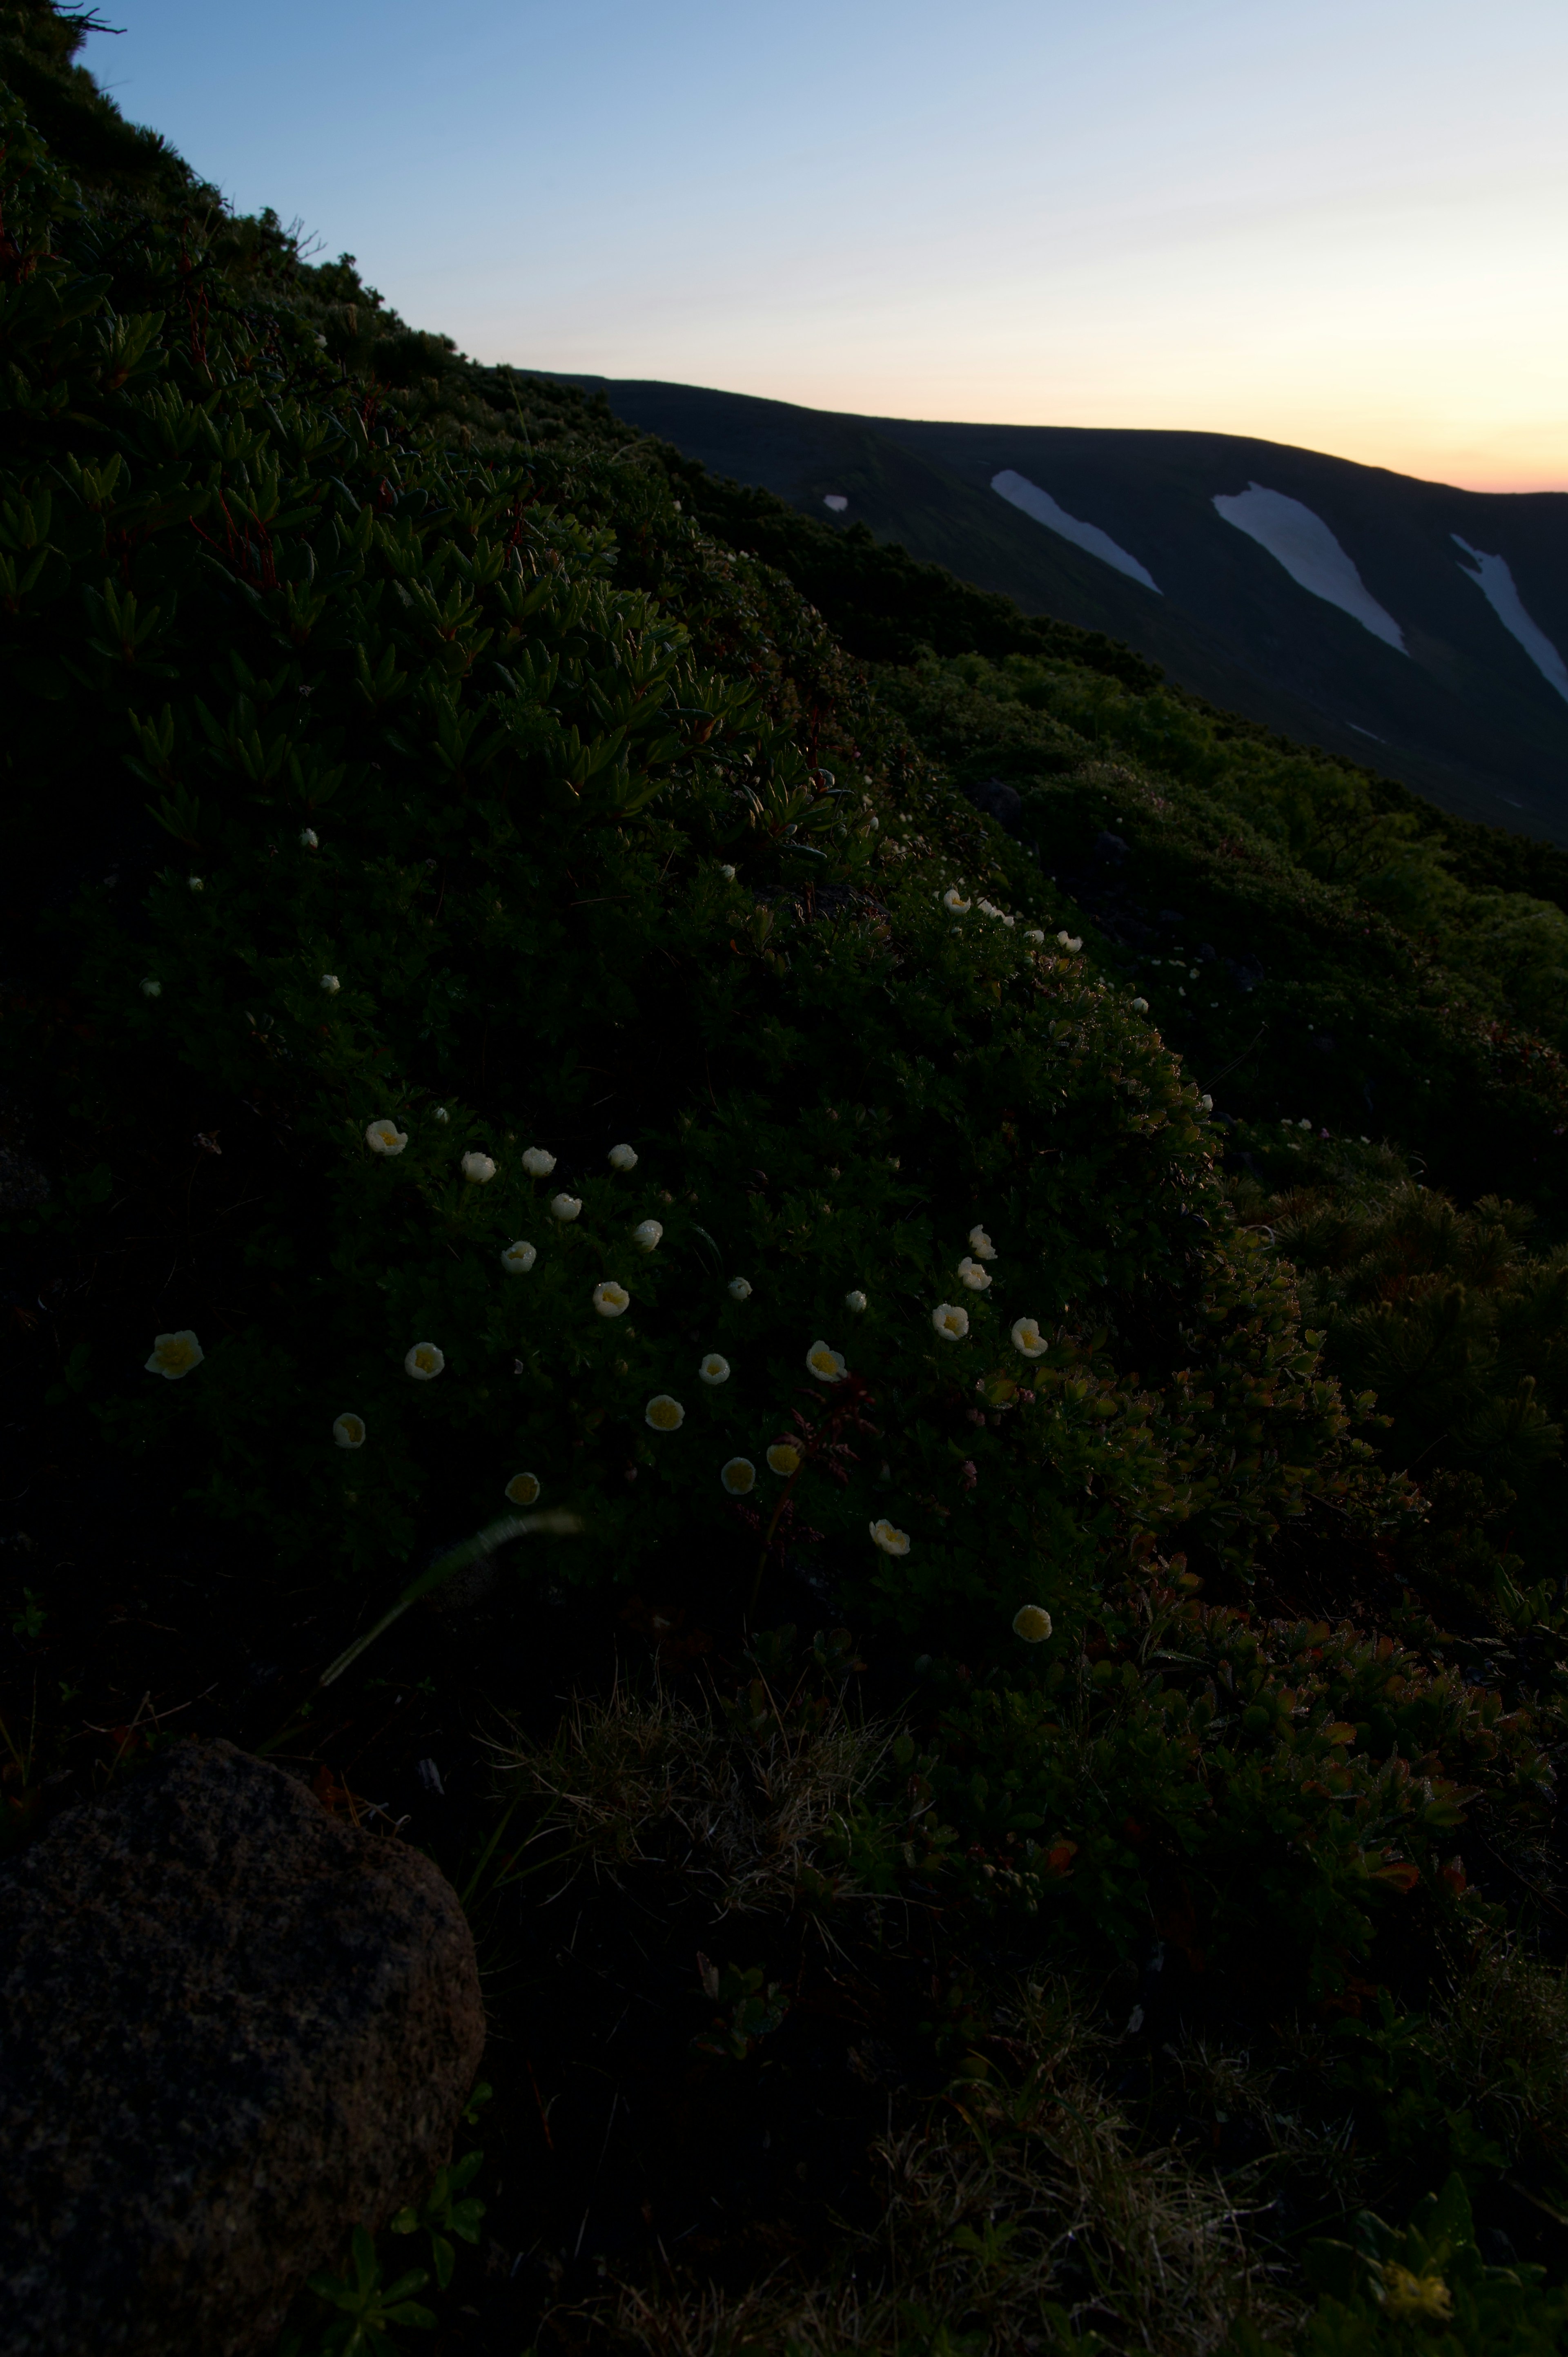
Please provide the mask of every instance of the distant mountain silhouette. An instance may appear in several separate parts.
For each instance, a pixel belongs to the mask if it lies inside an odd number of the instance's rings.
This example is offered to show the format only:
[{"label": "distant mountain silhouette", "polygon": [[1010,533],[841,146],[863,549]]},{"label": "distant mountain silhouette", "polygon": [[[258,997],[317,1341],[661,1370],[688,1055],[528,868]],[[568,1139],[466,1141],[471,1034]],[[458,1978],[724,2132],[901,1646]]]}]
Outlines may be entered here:
[{"label": "distant mountain silhouette", "polygon": [[1457,813],[1568,843],[1568,493],[1489,494],[1461,490],[1283,445],[1227,435],[950,424],[854,416],[679,384],[574,375],[563,381],[606,393],[616,414],[724,476],[766,488],[837,530],[863,528],[1023,607],[1110,634],[1161,663],[1174,680],[1218,704],[1393,777]]}]

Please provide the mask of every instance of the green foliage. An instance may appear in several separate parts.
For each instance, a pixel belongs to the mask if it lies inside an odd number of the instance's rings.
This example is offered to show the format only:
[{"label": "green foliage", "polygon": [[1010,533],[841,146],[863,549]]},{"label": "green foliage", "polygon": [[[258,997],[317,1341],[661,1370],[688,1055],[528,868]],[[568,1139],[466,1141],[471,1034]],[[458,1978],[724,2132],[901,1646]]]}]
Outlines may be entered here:
[{"label": "green foliage", "polygon": [[[1230,1221],[1197,1095],[1117,992],[919,843],[942,798],[865,770],[831,643],[800,603],[718,560],[639,470],[470,458],[415,436],[394,442],[335,379],[297,313],[240,307],[215,280],[199,341],[168,325],[180,271],[214,265],[161,231],[95,274],[99,234],[26,139],[9,213],[43,261],[17,287],[16,545],[37,578],[16,597],[5,653],[19,724],[9,757],[39,857],[139,795],[178,858],[154,870],[138,908],[100,885],[81,896],[70,954],[90,1021],[63,1072],[41,1024],[36,1049],[86,1156],[131,1188],[149,1126],[191,1090],[272,1135],[252,1161],[260,1187],[193,1381],[112,1390],[102,1410],[128,1445],[182,1449],[211,1509],[268,1529],[285,1557],[386,1566],[521,1491],[584,1514],[579,1576],[623,1577],[660,1544],[732,1545],[775,1438],[803,1434],[808,1464],[789,1514],[911,1633],[973,1620],[1000,1632],[1032,1591],[1067,1625],[1092,1598],[1098,1551],[1132,1533],[1189,1524],[1235,1564],[1316,1495],[1353,1501],[1364,1479],[1336,1388],[1317,1379],[1289,1288]],[[594,507],[636,535],[657,517],[668,598],[616,584],[618,546]],[[59,727],[66,688],[88,692],[90,726]],[[429,1342],[438,1380],[410,1380],[409,1353]],[[994,1267],[964,1249],[989,1222]],[[636,1176],[605,1162],[634,1135]]]},{"label": "green foliage", "polygon": [[[4,16],[0,63],[70,149],[72,179],[5,97],[0,305],[0,652],[9,839],[26,900],[5,1003],[5,1081],[50,1141],[49,1189],[5,1219],[8,1243],[64,1270],[47,1396],[258,1536],[298,1580],[356,1583],[372,1623],[329,1675],[471,1555],[530,1527],[582,1530],[549,1573],[593,1587],[692,1580],[747,1627],[804,1564],[870,1634],[911,1727],[855,1714],[847,1632],[760,1634],[731,1698],[583,1697],[554,1740],[508,1746],[543,1849],[614,1874],[679,1864],[726,1911],[886,1922],[895,1898],[1101,1959],[1159,1936],[1204,1971],[1269,1940],[1283,1984],[1339,2011],[1326,2078],[1396,2166],[1562,2178],[1562,1983],[1499,1937],[1455,1848],[1472,1811],[1502,1849],[1541,1838],[1558,1727],[1564,1270],[1511,1195],[1561,1219],[1563,877],[1556,866],[1179,695],[1138,659],[705,476],[568,390],[478,367],[393,315],[348,257],[312,267],[273,214],[241,222],[75,79],[68,21],[40,5]],[[875,2313],[895,2346],[1093,2345],[1106,2316],[1152,2346],[1155,2277],[1187,2287],[1178,2345],[1213,2348],[1244,2296],[1230,2197],[1146,2163],[1033,2021],[1020,2084],[975,2063],[951,2102],[971,2135],[889,2141],[890,2212],[916,2255]],[[1527,2270],[1485,2269],[1451,2192],[1401,2236],[1365,2221],[1308,2332],[1325,2352],[1485,2332],[1521,2350],[1555,2346],[1562,2318]],[[430,2320],[359,2234],[343,2275],[317,2278],[329,2352]],[[710,2052],[741,2061],[782,2024],[784,1982],[705,1965]],[[392,2225],[428,2236],[439,2288],[479,2226],[470,2154]],[[1377,1950],[1468,1959],[1427,2011],[1353,1975]],[[862,2311],[857,2309],[750,2301],[779,2345],[840,2346]],[[1375,1591],[1368,1565],[1455,1601],[1462,1636]],[[1025,840],[1010,842],[953,788],[1016,783]],[[979,1998],[932,1989],[939,2047],[983,2039]],[[499,1850],[503,1819],[473,1873],[487,1905],[541,1865]],[[5,1771],[8,1835],[38,1803],[32,1741]],[[199,1334],[200,1354],[146,1369],[159,1329]],[[40,1592],[18,1591],[16,1634],[52,1634]],[[1294,1577],[1342,1609],[1281,1608]],[[829,628],[882,665],[871,688]]]},{"label": "green foliage", "polygon": [[[352,2238],[349,2272],[341,2276],[325,2270],[309,2279],[309,2291],[339,2315],[327,2325],[317,2345],[320,2357],[359,2357],[363,2351],[372,2357],[395,2357],[399,2344],[391,2338],[392,2328],[435,2329],[437,2319],[413,2298],[430,2280],[423,2270],[409,2270],[390,2284],[384,2282],[372,2239],[363,2227],[355,2228]],[[297,2335],[289,2335],[281,2345],[279,2357],[305,2357],[306,2345]]]},{"label": "green foliage", "polygon": [[1374,2117],[1393,2159],[1428,2173],[1441,2156],[1473,2187],[1510,2176],[1556,2212],[1568,2188],[1568,1996],[1562,1973],[1521,1941],[1482,1933],[1460,1955],[1446,1989],[1429,2012],[1402,2011],[1385,1988],[1371,2009],[1344,2016],[1335,2026],[1334,2041],[1344,2050],[1335,2079],[1354,2094],[1364,2116]]},{"label": "green foliage", "polygon": [[[1324,1325],[1329,1362],[1348,1386],[1373,1391],[1387,1424],[1380,1452],[1393,1465],[1421,1466],[1434,1505],[1433,1526],[1417,1552],[1428,1579],[1452,1598],[1478,1605],[1522,1634],[1560,1613],[1561,1530],[1566,1504],[1561,1423],[1568,1400],[1568,1253],[1530,1250],[1535,1214],[1491,1193],[1466,1208],[1416,1180],[1400,1155],[1258,1125],[1239,1126],[1231,1142],[1232,1196],[1242,1219],[1301,1272],[1306,1313]],[[1488,1534],[1507,1526],[1506,1547]]]},{"label": "green foliage", "polygon": [[1466,1192],[1511,1185],[1558,1212],[1557,1140],[1568,1117],[1561,1036],[1568,919],[1554,902],[1461,877],[1469,857],[1408,794],[1197,706],[1165,687],[1127,685],[1074,663],[1018,655],[995,665],[970,656],[879,675],[880,691],[903,713],[925,750],[977,786],[1000,779],[1022,794],[1021,834],[1047,872],[1076,892],[1101,931],[1106,957],[1150,1002],[1153,1018],[1232,1110],[1399,1138]]},{"label": "green foliage", "polygon": [[[1308,2276],[1321,2296],[1298,2345],[1310,2357],[1378,2357],[1419,2347],[1439,2357],[1469,2357],[1482,2350],[1509,2357],[1552,2357],[1568,2341],[1568,2293],[1544,2287],[1544,2270],[1534,2266],[1489,2266],[1476,2245],[1470,2206],[1462,2178],[1455,2173],[1440,2192],[1426,2196],[1402,2233],[1369,2212],[1356,2219],[1353,2241],[1318,2240],[1308,2248]],[[1255,2330],[1241,2328],[1228,2344],[1237,2357],[1261,2357],[1268,2345]]]},{"label": "green foliage", "polygon": [[745,2062],[757,2043],[782,2025],[790,2006],[779,1983],[768,1981],[764,1966],[742,1968],[729,1964],[721,1969],[702,1954],[698,1957],[699,1970],[704,1996],[722,2009],[710,2029],[693,2038],[692,2050],[694,2055],[736,2062]]},{"label": "green foliage", "polygon": [[188,168],[159,135],[131,125],[75,58],[90,29],[105,29],[92,8],[67,13],[48,0],[8,0],[0,14],[0,78],[26,105],[32,122],[55,148],[70,156],[73,169],[91,184],[132,195],[145,202],[172,205],[194,198],[214,199],[216,192],[201,189]]},{"label": "green foliage", "polygon": [[1153,1921],[1193,1957],[1253,1944],[1262,1924],[1297,1957],[1316,1995],[1341,1987],[1348,1961],[1367,1953],[1377,1923],[1390,1910],[1419,1903],[1446,1916],[1463,1896],[1464,1878],[1444,1871],[1466,1807],[1484,1792],[1524,1816],[1549,1814],[1553,1785],[1529,1715],[1394,1639],[1314,1621],[1262,1623],[1232,1609],[1133,1590],[1078,1657],[1054,1660],[1032,1692],[999,1682],[945,1711],[938,1803],[957,1828],[978,1894],[1032,1913],[1081,1918],[1125,1951]]},{"label": "green foliage", "polygon": [[456,2259],[452,2235],[475,2245],[478,2242],[486,2204],[466,2191],[483,2162],[483,2151],[476,2148],[456,2162],[438,2170],[433,2185],[419,2205],[406,2207],[391,2221],[391,2233],[403,2236],[424,2231],[429,2237],[432,2267],[438,2289],[444,2291],[449,2287]]}]

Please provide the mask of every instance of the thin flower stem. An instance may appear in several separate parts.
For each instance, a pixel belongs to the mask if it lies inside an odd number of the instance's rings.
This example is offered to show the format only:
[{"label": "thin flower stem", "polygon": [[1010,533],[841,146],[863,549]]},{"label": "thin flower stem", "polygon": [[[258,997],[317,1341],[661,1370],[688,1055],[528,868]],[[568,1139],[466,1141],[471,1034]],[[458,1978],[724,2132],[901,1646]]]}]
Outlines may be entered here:
[{"label": "thin flower stem", "polygon": [[748,1620],[756,1614],[763,1577],[778,1524],[790,1501],[806,1460],[803,1453],[801,1460],[789,1479],[766,1531],[749,1599],[746,1617]]}]

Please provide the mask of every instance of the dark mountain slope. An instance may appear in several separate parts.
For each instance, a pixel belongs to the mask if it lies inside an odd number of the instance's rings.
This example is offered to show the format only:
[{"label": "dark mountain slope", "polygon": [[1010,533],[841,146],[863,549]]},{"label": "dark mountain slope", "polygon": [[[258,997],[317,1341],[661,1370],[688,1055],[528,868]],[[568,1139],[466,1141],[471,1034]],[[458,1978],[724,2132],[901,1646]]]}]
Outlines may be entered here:
[{"label": "dark mountain slope", "polygon": [[[0,1848],[188,1733],[264,1749],[334,1807],[424,1846],[464,1894],[494,2016],[484,2143],[433,2188],[419,2240],[361,2241],[301,2298],[276,2357],[329,2357],[429,2244],[442,2357],[717,2348],[1211,2352],[1563,2348],[1568,2169],[1563,1827],[1568,1257],[1559,1251],[1568,1092],[1558,1047],[1568,961],[1567,901],[1560,851],[1473,825],[1162,683],[1148,658],[705,470],[567,383],[523,383],[391,317],[347,261],[309,269],[287,231],[124,176],[68,180],[0,89],[0,403],[5,923],[0,928],[0,1416],[14,1465],[0,1585]],[[1453,1172],[1546,1206],[1448,1202]],[[308,2265],[283,2210],[279,2281]]]},{"label": "dark mountain slope", "polygon": [[[1202,696],[1359,762],[1377,765],[1453,813],[1568,841],[1568,701],[1499,619],[1456,541],[1506,561],[1526,613],[1559,652],[1568,646],[1568,494],[1470,493],[1285,446],[1235,436],[930,423],[836,415],[695,387],[577,377],[567,381],[605,392],[618,414],[724,475],[765,488],[843,532],[856,523],[1036,612],[1122,639]],[[1305,505],[1331,531],[1370,595],[1403,631],[1404,652],[1292,577],[1275,556],[1218,513],[1213,499],[1244,493],[1252,483]],[[1069,516],[1095,525],[1153,576],[1158,593],[1023,512],[991,488],[1007,471],[1039,486]]]}]

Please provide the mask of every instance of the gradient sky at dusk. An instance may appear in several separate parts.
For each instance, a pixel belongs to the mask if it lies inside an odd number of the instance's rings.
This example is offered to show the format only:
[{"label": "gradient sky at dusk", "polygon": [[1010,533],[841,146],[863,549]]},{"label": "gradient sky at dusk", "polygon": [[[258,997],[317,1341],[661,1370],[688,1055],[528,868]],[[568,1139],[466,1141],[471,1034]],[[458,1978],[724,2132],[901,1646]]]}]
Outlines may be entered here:
[{"label": "gradient sky at dusk", "polygon": [[832,409],[980,421],[1208,429],[1282,440],[1478,489],[1568,488],[1568,9],[1556,0],[670,0],[660,9],[619,0],[117,0],[123,37],[93,36],[84,57],[132,118],[156,126],[245,210],[270,204],[360,265],[403,315],[486,361],[710,384]]}]

